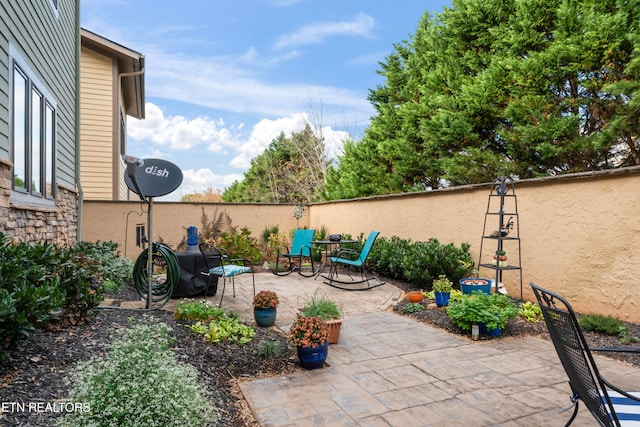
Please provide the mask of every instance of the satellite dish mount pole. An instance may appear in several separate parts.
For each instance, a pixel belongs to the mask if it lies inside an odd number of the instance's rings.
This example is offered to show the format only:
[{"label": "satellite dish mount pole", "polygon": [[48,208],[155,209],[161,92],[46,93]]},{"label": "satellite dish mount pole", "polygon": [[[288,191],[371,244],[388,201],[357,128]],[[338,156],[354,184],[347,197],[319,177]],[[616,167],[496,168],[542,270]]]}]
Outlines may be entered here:
[{"label": "satellite dish mount pole", "polygon": [[143,166],[144,162],[143,160],[132,156],[122,156],[127,166],[127,174],[134,186],[137,193],[142,201],[146,201],[148,205],[148,210],[147,221],[149,240],[148,238],[147,269],[147,292],[146,309],[151,309],[153,302],[152,288],[153,278],[153,261],[152,222],[153,197],[148,197],[148,201],[146,198],[137,181],[135,176],[137,168]]}]

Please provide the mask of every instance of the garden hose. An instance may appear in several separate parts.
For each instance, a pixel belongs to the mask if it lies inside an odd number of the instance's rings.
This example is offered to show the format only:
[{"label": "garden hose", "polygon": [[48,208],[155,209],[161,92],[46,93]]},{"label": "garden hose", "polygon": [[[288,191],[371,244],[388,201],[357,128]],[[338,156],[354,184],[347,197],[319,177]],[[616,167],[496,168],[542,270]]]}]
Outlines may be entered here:
[{"label": "garden hose", "polygon": [[[159,308],[164,306],[171,297],[174,288],[177,284],[179,280],[180,268],[178,259],[173,251],[166,245],[154,242],[152,252],[152,266],[153,264],[151,291],[153,308]],[[133,278],[135,287],[140,297],[147,298],[148,294],[149,281],[148,271],[148,251],[143,251],[136,260],[133,271]],[[155,307],[156,302],[161,304]]]}]

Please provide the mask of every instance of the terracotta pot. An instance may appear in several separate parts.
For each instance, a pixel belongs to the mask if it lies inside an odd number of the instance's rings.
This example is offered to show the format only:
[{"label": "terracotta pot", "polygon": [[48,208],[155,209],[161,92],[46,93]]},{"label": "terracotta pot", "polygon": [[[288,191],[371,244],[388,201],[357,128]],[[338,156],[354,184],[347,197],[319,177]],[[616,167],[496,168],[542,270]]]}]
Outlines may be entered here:
[{"label": "terracotta pot", "polygon": [[414,303],[418,303],[422,302],[423,298],[423,293],[420,291],[409,291],[411,292],[407,292],[407,298],[410,302]]},{"label": "terracotta pot", "polygon": [[341,326],[343,319],[336,319],[327,321],[326,322],[329,327],[329,333],[328,344],[337,344],[339,340],[339,337]]},{"label": "terracotta pot", "polygon": [[[325,321],[329,327],[329,333],[328,344],[337,344],[339,340],[339,336],[342,322],[343,323],[344,319],[334,319],[330,320]],[[303,308],[297,308],[297,315],[303,315]]]}]

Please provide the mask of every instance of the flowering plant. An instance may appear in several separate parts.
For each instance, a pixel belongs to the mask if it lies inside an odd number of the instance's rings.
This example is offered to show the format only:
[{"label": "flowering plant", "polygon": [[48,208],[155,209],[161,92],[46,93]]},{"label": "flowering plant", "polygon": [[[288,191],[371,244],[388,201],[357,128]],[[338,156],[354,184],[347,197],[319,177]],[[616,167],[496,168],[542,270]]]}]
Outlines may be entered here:
[{"label": "flowering plant", "polygon": [[253,298],[253,304],[255,308],[276,308],[279,302],[277,295],[274,291],[261,291]]},{"label": "flowering plant", "polygon": [[311,316],[298,316],[290,328],[290,339],[295,346],[302,347],[308,347],[315,348],[323,344],[328,340],[329,334],[329,328],[325,321],[319,317]]}]

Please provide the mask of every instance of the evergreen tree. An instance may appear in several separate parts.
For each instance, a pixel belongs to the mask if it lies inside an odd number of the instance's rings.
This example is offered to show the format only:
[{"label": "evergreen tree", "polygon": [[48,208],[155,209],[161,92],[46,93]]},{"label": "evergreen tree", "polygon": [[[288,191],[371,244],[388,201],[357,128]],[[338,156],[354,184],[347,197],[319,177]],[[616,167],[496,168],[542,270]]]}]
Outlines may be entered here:
[{"label": "evergreen tree", "polygon": [[337,167],[329,170],[324,198],[342,198],[411,191],[487,181],[504,174],[522,178],[609,168],[640,164],[639,122],[640,62],[640,0],[453,0],[453,5],[435,18],[425,14],[411,40],[396,44],[379,71],[386,83],[370,91],[369,99],[377,111],[361,142],[348,144]]}]

